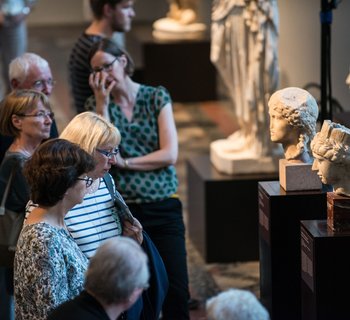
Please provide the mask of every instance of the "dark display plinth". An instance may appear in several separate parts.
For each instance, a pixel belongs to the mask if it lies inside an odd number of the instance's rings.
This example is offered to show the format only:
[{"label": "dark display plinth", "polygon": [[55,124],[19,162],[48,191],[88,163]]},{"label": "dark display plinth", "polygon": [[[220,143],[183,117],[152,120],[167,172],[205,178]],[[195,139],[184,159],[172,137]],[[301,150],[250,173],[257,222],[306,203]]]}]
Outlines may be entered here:
[{"label": "dark display plinth", "polygon": [[350,319],[349,295],[348,294],[350,286],[350,257],[349,253],[350,243],[350,232],[333,232],[327,225],[327,220],[301,221],[301,231],[302,279],[302,320],[346,320]]},{"label": "dark display plinth", "polygon": [[320,191],[308,191],[286,192],[280,186],[279,181],[270,181],[266,182],[259,182],[259,238],[260,260],[260,296],[262,303],[268,308],[272,320],[289,319],[297,320],[301,318],[301,290],[300,286],[301,280],[300,269],[301,271],[300,244],[300,220],[319,219],[325,219],[327,215],[326,198],[326,192]]},{"label": "dark display plinth", "polygon": [[200,39],[198,40],[168,41],[148,41],[143,43],[144,77],[144,82],[148,84],[156,86],[161,85],[168,89],[173,100],[177,102],[194,102],[212,100],[216,100],[216,70],[210,59],[210,39]]},{"label": "dark display plinth", "polygon": [[212,165],[208,155],[198,155],[187,159],[188,231],[190,238],[206,262],[222,262],[251,261],[258,260],[258,181],[276,179],[279,173],[269,174],[239,175],[225,175],[218,172]]}]

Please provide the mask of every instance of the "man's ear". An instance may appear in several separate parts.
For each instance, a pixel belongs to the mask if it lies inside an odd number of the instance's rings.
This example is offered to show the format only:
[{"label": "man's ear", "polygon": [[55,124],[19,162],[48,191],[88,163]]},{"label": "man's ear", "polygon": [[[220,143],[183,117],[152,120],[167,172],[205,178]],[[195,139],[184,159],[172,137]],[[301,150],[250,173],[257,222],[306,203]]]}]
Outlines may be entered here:
[{"label": "man's ear", "polygon": [[17,89],[19,86],[19,81],[16,79],[11,79],[10,84],[11,84],[11,88],[13,89]]},{"label": "man's ear", "polygon": [[114,9],[110,4],[106,3],[103,7],[103,16],[106,17],[110,17]]}]

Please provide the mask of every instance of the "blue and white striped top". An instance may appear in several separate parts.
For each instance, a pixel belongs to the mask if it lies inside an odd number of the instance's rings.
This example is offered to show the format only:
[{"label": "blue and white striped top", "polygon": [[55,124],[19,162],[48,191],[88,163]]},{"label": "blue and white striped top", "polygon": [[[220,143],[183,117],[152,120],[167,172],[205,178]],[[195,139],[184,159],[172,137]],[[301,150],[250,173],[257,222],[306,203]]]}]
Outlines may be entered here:
[{"label": "blue and white striped top", "polygon": [[65,222],[68,229],[82,251],[88,258],[92,257],[99,246],[106,240],[113,237],[120,236],[122,233],[122,226],[116,210],[111,196],[103,179],[101,178],[99,188],[95,193],[86,195],[82,203],[77,205],[69,211],[65,217]]}]

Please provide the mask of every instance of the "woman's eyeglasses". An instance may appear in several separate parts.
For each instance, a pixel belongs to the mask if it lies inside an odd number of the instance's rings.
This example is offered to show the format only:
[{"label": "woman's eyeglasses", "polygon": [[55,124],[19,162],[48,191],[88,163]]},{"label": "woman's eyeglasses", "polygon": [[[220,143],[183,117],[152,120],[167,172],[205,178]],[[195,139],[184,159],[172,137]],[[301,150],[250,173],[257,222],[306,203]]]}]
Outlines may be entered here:
[{"label": "woman's eyeglasses", "polygon": [[17,114],[17,116],[24,117],[33,117],[44,118],[49,117],[51,119],[55,118],[54,117],[54,113],[52,112],[38,111],[37,113],[33,114]]},{"label": "woman's eyeglasses", "polygon": [[96,151],[97,151],[105,156],[109,159],[115,156],[119,153],[119,148],[115,148],[114,150],[110,151],[105,150],[97,148],[96,147]]},{"label": "woman's eyeglasses", "polygon": [[83,178],[77,178],[77,180],[81,180],[86,182],[86,186],[87,188],[91,186],[94,180],[92,180],[94,179],[90,177],[87,177]]},{"label": "woman's eyeglasses", "polygon": [[114,64],[117,59],[118,61],[118,57],[116,58],[110,63],[102,65],[104,66],[92,68],[92,72],[95,73],[103,71],[108,72],[110,72],[112,70],[113,64]]}]

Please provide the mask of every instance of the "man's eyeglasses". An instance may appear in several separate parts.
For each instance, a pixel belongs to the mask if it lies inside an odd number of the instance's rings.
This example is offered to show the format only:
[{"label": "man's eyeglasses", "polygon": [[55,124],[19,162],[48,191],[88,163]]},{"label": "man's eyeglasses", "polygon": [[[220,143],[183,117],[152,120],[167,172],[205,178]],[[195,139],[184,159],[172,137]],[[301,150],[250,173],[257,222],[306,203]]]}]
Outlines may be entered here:
[{"label": "man's eyeglasses", "polygon": [[119,153],[119,148],[115,148],[114,150],[110,151],[105,150],[97,148],[96,147],[96,151],[97,151],[105,156],[109,159],[115,156]]},{"label": "man's eyeglasses", "polygon": [[17,116],[24,117],[33,117],[44,118],[49,117],[51,119],[55,118],[54,117],[54,113],[52,112],[38,111],[37,113],[33,114],[17,114]]},{"label": "man's eyeglasses", "polygon": [[118,57],[116,58],[110,63],[102,65],[104,66],[92,68],[92,72],[95,73],[99,72],[104,71],[108,72],[112,70],[113,64],[114,64],[117,59],[118,61]]},{"label": "man's eyeglasses", "polygon": [[91,186],[94,180],[92,180],[94,179],[90,177],[87,177],[83,178],[77,178],[77,180],[81,180],[86,182],[86,186],[87,188]]},{"label": "man's eyeglasses", "polygon": [[53,87],[55,84],[57,82],[51,79],[50,79],[48,80],[38,80],[33,83],[32,88],[39,91],[44,89],[45,85],[47,87]]}]

